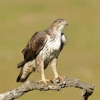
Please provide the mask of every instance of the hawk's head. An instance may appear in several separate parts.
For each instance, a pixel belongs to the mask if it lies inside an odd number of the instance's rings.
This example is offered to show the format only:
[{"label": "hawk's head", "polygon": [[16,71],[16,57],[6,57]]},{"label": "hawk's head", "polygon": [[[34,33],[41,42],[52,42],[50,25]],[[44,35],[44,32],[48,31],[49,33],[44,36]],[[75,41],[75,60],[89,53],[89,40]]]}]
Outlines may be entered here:
[{"label": "hawk's head", "polygon": [[63,19],[58,19],[54,21],[52,25],[52,29],[56,31],[62,31],[67,24],[68,26],[68,23]]}]

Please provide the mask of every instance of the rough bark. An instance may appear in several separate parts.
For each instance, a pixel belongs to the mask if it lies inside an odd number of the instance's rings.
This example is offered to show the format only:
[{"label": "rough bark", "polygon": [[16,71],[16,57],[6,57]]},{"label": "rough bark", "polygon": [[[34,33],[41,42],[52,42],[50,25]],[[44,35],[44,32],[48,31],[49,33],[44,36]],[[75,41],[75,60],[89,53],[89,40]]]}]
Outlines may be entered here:
[{"label": "rough bark", "polygon": [[12,90],[5,93],[0,94],[0,100],[13,100],[20,97],[26,93],[30,91],[37,90],[44,91],[53,90],[57,91],[61,91],[62,88],[71,87],[78,88],[83,90],[81,97],[82,97],[81,100],[88,100],[88,96],[89,98],[90,94],[91,96],[94,90],[94,85],[90,85],[80,81],[79,79],[71,78],[64,78],[63,82],[62,80],[56,80],[50,81],[52,82],[47,84],[49,85],[45,85],[44,83],[35,82],[31,81],[28,81],[21,86],[17,88]]}]

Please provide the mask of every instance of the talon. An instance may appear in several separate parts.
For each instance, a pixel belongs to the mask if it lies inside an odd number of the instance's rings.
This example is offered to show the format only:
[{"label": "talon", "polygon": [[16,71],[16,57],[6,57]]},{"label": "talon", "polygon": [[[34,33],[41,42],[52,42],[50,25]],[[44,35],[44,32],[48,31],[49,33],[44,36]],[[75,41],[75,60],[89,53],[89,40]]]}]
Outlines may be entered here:
[{"label": "talon", "polygon": [[59,76],[56,78],[54,79],[58,82],[57,83],[63,82],[65,77]]},{"label": "talon", "polygon": [[38,81],[40,83],[45,83],[43,84],[47,85],[47,83],[51,83],[51,81],[47,79]]},{"label": "talon", "polygon": [[64,82],[64,77],[60,76],[58,78],[59,80],[63,80]]}]

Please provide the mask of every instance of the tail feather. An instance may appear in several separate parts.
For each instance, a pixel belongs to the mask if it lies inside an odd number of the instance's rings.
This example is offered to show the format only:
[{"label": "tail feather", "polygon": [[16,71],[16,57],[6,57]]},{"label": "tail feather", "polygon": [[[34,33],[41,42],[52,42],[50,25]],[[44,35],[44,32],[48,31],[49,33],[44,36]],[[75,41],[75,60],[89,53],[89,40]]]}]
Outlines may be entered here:
[{"label": "tail feather", "polygon": [[16,82],[25,82],[31,73],[29,73],[29,74],[25,76],[26,75],[22,75],[24,74],[20,72],[20,73],[17,78]]},{"label": "tail feather", "polygon": [[16,82],[25,82],[27,79],[29,75],[27,77],[23,78],[20,77],[22,76],[18,76]]},{"label": "tail feather", "polygon": [[32,72],[23,72],[23,68],[21,68],[21,70],[17,78],[16,82],[25,82],[31,73]]},{"label": "tail feather", "polygon": [[17,68],[23,67],[25,65],[26,61],[25,60],[23,61],[19,63],[18,62]]},{"label": "tail feather", "polygon": [[16,81],[19,82],[25,82],[29,76],[34,70],[35,73],[36,68],[32,67],[33,66],[28,66],[28,64],[25,64],[22,68],[21,66],[21,70],[18,76]]}]

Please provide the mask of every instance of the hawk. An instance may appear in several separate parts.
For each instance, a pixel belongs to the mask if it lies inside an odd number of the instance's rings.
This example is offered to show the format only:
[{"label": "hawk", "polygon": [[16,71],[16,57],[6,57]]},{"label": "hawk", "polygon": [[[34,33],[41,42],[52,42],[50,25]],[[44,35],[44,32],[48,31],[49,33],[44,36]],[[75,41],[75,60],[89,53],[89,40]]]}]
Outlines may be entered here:
[{"label": "hawk", "polygon": [[45,77],[44,69],[45,70],[47,68],[48,64],[51,64],[51,67],[53,71],[54,75],[55,80],[56,79],[61,77],[58,75],[56,67],[57,67],[57,61],[58,57],[64,46],[66,42],[66,39],[64,33],[62,33],[63,30],[66,25],[68,25],[68,23],[63,19],[58,19],[56,20],[52,23],[50,27],[45,30],[41,32],[36,32],[31,38],[26,46],[22,51],[23,57],[24,55],[24,60],[17,65],[18,68],[21,68],[21,70],[18,76],[16,81],[19,82],[25,82],[28,77],[31,73],[36,71],[39,72],[40,72],[41,76],[41,81],[45,83],[46,85],[48,81]]}]

